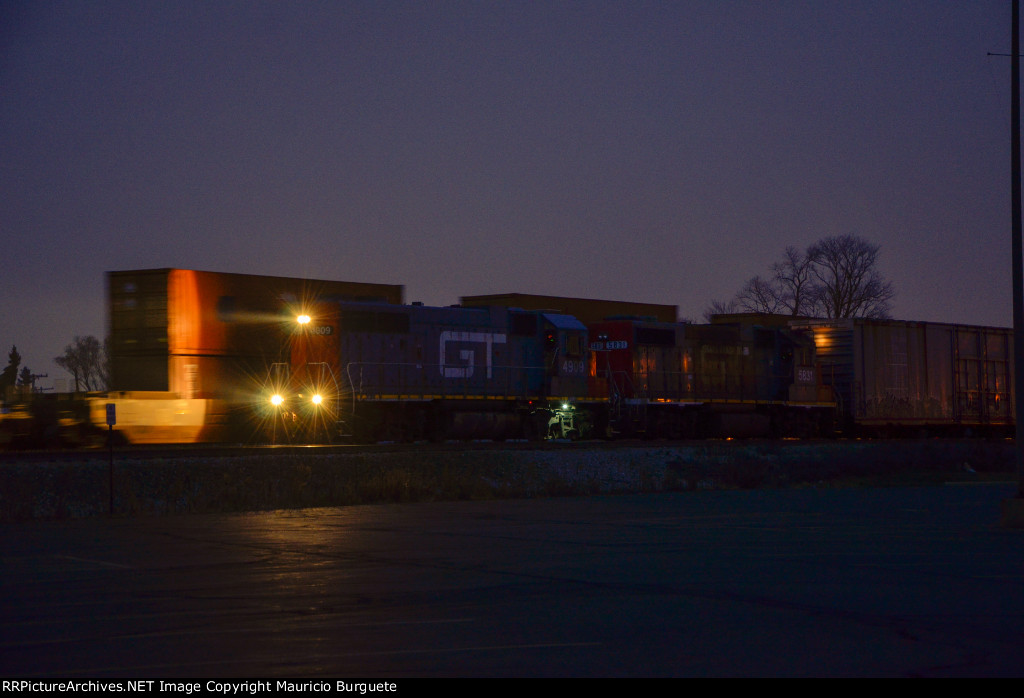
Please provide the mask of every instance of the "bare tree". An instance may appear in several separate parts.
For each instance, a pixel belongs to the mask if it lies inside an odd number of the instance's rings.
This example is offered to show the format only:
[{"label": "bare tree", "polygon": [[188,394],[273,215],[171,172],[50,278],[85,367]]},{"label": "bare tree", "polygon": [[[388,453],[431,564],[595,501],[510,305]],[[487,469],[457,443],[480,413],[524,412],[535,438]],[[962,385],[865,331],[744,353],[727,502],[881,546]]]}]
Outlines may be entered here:
[{"label": "bare tree", "polygon": [[105,389],[107,384],[106,350],[93,335],[82,337],[76,336],[71,344],[66,346],[64,354],[54,358],[56,364],[70,373],[74,379],[76,392],[80,390],[91,391]]},{"label": "bare tree", "polygon": [[788,312],[784,301],[785,291],[775,278],[767,279],[760,276],[751,278],[736,296],[736,300],[740,310],[744,312],[765,313],[773,314]]},{"label": "bare tree", "polygon": [[889,318],[890,304],[895,295],[893,284],[885,280],[877,268],[880,247],[854,235],[826,237],[802,251],[792,246],[786,248],[783,259],[771,265],[771,277],[756,276],[749,280],[733,299],[727,302],[716,301],[705,312],[706,319],[716,313],[737,311],[831,318],[858,317]]},{"label": "bare tree", "polygon": [[771,268],[775,286],[779,291],[781,303],[785,313],[795,316],[814,315],[815,295],[813,273],[815,259],[810,250],[803,252],[792,246],[786,248],[782,261],[773,264]]},{"label": "bare tree", "polygon": [[715,300],[711,301],[710,305],[704,310],[703,315],[706,322],[711,322],[712,316],[720,314],[731,314],[739,311],[739,303],[735,298],[728,301]]},{"label": "bare tree", "polygon": [[890,301],[896,296],[893,284],[883,278],[877,267],[880,247],[853,235],[827,237],[808,248],[808,256],[813,258],[812,271],[818,304],[823,315],[832,318],[863,317],[886,318],[890,316]]}]

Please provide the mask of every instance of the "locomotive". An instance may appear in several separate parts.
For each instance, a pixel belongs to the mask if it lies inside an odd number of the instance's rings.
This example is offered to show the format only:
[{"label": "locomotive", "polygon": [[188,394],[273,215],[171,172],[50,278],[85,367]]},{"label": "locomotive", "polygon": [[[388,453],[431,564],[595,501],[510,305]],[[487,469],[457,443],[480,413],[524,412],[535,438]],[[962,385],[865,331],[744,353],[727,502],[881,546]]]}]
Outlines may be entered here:
[{"label": "locomotive", "polygon": [[265,433],[274,441],[328,441],[344,437],[360,442],[471,439],[609,438],[617,436],[684,438],[731,436],[812,436],[829,431],[835,408],[816,371],[814,337],[780,326],[762,326],[751,321],[712,325],[661,322],[648,318],[614,318],[589,324],[564,313],[499,306],[445,308],[340,301],[302,307],[288,324],[282,360],[269,369],[262,409]]},{"label": "locomotive", "polygon": [[724,317],[715,324],[666,323],[634,318],[612,319],[587,325],[591,340],[589,399],[607,397],[597,412],[613,434],[678,438],[777,436],[809,437],[829,433],[835,413],[830,390],[821,383],[815,361],[815,344],[811,334],[792,331],[779,323],[781,319],[755,315]]},{"label": "locomotive", "polygon": [[275,435],[302,440],[323,440],[345,435],[359,442],[458,438],[503,439],[542,437],[552,416],[586,393],[586,328],[576,319],[562,314],[501,308],[442,308],[342,301],[316,304],[301,311],[286,332],[288,362],[272,365],[267,384],[269,407],[266,421]]}]

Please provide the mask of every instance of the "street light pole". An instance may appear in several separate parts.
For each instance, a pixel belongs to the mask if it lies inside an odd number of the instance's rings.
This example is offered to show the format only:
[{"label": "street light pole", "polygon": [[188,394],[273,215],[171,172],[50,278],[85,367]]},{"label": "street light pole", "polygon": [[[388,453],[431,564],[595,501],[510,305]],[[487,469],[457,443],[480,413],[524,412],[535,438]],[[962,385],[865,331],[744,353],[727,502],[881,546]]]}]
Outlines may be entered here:
[{"label": "street light pole", "polygon": [[1012,211],[1012,272],[1013,294],[1015,394],[1014,401],[1016,420],[1015,444],[1018,481],[1018,497],[1024,497],[1024,419],[1020,419],[1024,412],[1024,369],[1024,271],[1022,264],[1022,224],[1021,169],[1020,96],[1020,53],[1019,0],[1012,0],[1011,75],[1011,145],[1012,166],[1011,187]]},{"label": "street light pole", "polygon": [[1004,501],[1002,521],[1005,526],[1024,527],[1024,417],[1024,328],[1024,269],[1022,263],[1022,218],[1021,183],[1020,85],[1020,55],[1019,0],[1012,0],[1011,21],[1011,161],[1012,243],[1011,248],[1014,343],[1014,396],[1016,469],[1018,480],[1017,497]]}]

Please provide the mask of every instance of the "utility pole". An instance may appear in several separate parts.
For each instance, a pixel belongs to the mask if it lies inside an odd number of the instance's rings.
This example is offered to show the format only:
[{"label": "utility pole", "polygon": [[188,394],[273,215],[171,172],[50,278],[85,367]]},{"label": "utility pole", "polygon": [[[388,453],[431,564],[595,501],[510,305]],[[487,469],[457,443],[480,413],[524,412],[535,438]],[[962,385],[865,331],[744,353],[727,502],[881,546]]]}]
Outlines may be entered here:
[{"label": "utility pole", "polygon": [[1020,33],[1019,0],[1012,0],[1011,75],[1011,122],[1012,186],[1012,263],[1015,373],[1016,457],[1018,480],[1018,497],[1024,497],[1024,422],[1021,418],[1024,413],[1024,344],[1024,271],[1022,250],[1024,230],[1022,222],[1020,90]]},{"label": "utility pole", "polygon": [[1016,470],[1018,478],[1018,491],[1016,497],[1004,503],[1002,521],[1005,526],[1024,527],[1024,418],[1024,351],[1024,279],[1022,227],[1021,175],[1020,86],[1020,33],[1019,0],[1012,0],[1011,21],[1011,153],[1012,251],[1011,255],[1013,294],[1014,350],[1014,393]]}]

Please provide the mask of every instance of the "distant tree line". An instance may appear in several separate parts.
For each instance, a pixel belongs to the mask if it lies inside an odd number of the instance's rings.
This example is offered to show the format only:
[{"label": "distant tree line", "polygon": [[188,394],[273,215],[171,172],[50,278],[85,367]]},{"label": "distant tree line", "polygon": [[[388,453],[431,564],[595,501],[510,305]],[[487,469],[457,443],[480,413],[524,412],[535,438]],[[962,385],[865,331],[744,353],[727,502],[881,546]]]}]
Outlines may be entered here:
[{"label": "distant tree line", "polygon": [[35,381],[42,376],[33,373],[27,365],[21,366],[22,356],[13,344],[8,355],[8,364],[0,373],[0,398],[6,398],[12,388],[18,388],[30,392],[36,392]]},{"label": "distant tree line", "polygon": [[877,267],[881,247],[854,235],[845,235],[824,238],[803,250],[791,246],[787,247],[782,258],[771,265],[768,276],[754,276],[728,301],[714,300],[704,312],[706,320],[715,314],[743,312],[778,314],[808,317],[835,318],[865,317],[870,318],[889,318],[895,291],[893,284],[885,279]]},{"label": "distant tree line", "polygon": [[[75,391],[96,391],[109,389],[109,339],[101,344],[94,336],[88,335],[83,337],[77,336],[66,346],[63,355],[54,358],[55,363],[73,376]],[[0,373],[0,399],[8,400],[12,398],[12,391],[17,388],[27,393],[38,392],[36,381],[47,374],[34,374],[27,365],[22,366],[22,357],[16,346],[12,345],[6,366]]]}]

